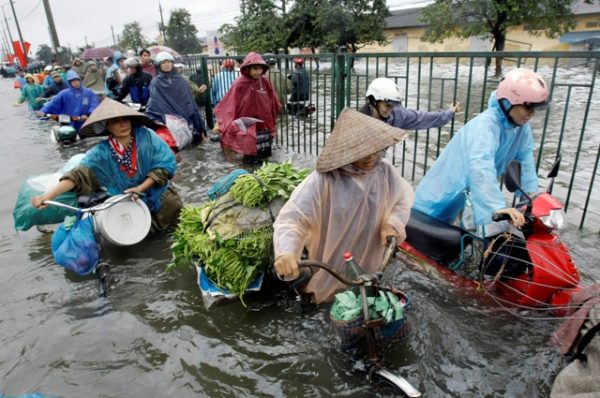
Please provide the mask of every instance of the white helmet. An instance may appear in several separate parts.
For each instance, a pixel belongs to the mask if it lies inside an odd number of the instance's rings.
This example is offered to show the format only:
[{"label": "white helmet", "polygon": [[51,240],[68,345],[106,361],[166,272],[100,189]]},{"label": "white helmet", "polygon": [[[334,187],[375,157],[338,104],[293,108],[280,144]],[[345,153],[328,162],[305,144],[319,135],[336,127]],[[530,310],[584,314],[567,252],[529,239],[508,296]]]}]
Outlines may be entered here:
[{"label": "white helmet", "polygon": [[366,93],[366,98],[372,97],[376,101],[380,101],[401,102],[400,90],[394,81],[388,78],[382,78],[377,78],[372,81],[369,86]]},{"label": "white helmet", "polygon": [[155,62],[158,66],[159,65],[163,62],[168,60],[169,61],[174,62],[174,60],[173,56],[169,53],[165,51],[162,51],[157,54],[155,58]]}]

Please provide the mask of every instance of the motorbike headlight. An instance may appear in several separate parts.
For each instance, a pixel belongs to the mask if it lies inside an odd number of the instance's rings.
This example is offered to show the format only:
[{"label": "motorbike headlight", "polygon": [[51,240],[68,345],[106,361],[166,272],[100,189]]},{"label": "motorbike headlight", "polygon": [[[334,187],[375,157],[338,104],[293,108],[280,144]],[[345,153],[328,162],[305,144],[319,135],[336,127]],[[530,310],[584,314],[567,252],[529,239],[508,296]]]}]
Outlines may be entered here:
[{"label": "motorbike headlight", "polygon": [[550,210],[549,215],[540,217],[540,219],[545,226],[551,229],[562,229],[565,225],[565,213],[562,209]]}]

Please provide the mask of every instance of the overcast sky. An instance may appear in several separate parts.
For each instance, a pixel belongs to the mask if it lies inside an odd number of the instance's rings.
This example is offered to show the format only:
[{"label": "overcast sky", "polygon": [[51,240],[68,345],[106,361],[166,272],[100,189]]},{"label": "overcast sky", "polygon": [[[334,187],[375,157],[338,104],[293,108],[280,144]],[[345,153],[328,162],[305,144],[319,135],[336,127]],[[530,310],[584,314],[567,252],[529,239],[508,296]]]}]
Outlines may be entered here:
[{"label": "overcast sky", "polygon": [[[152,40],[157,36],[160,17],[157,0],[92,0],[49,0],[61,46],[82,47],[87,42],[98,47],[112,45],[111,24],[114,29],[115,36],[121,33],[124,24],[136,21],[142,26],[142,33],[148,38]],[[205,36],[207,31],[218,29],[224,23],[232,22],[239,13],[239,0],[162,0],[163,16],[167,24],[171,9],[186,8],[192,16],[192,20],[199,32],[199,36]],[[33,54],[41,43],[51,45],[47,21],[43,5],[41,0],[13,0],[24,40],[31,43]],[[9,28],[14,40],[18,40],[18,35],[8,0],[0,0],[3,9],[8,19]],[[390,9],[408,5],[423,4],[428,0],[387,0]]]}]

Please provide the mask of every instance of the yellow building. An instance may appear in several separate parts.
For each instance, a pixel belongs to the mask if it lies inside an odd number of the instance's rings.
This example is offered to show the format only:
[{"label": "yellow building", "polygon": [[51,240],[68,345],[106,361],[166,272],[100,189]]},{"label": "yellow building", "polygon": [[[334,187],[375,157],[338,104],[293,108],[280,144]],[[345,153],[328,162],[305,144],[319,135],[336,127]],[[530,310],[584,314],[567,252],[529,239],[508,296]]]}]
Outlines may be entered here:
[{"label": "yellow building", "polygon": [[[463,39],[455,37],[448,38],[442,43],[428,43],[421,40],[427,25],[419,21],[422,8],[414,8],[393,11],[391,16],[386,19],[387,26],[385,32],[389,43],[384,46],[373,44],[362,48],[360,52],[428,52],[451,51],[492,51],[492,39],[473,37]],[[573,11],[578,25],[573,30],[553,39],[546,37],[541,30],[541,35],[537,36],[531,34],[522,26],[509,30],[505,47],[505,51],[569,51],[595,49],[600,48],[600,4],[586,4],[583,0],[579,0],[573,6]]]}]

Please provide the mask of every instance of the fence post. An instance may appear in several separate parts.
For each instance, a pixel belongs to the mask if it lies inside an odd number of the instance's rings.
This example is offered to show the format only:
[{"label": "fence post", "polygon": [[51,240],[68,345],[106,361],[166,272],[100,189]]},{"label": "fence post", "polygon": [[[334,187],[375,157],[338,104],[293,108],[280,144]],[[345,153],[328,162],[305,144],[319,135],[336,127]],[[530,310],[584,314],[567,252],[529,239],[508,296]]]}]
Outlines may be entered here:
[{"label": "fence post", "polygon": [[210,89],[210,79],[208,73],[208,68],[207,57],[203,56],[200,59],[202,74],[202,78],[205,83],[207,87],[206,96],[206,101],[204,106],[206,118],[206,123],[208,128],[213,129],[214,125],[213,111],[211,102]]},{"label": "fence post", "polygon": [[340,52],[335,55],[336,64],[335,67],[335,91],[334,95],[335,101],[335,116],[334,120],[336,120],[345,106],[345,89],[346,67],[345,69],[346,61],[346,55]]}]

